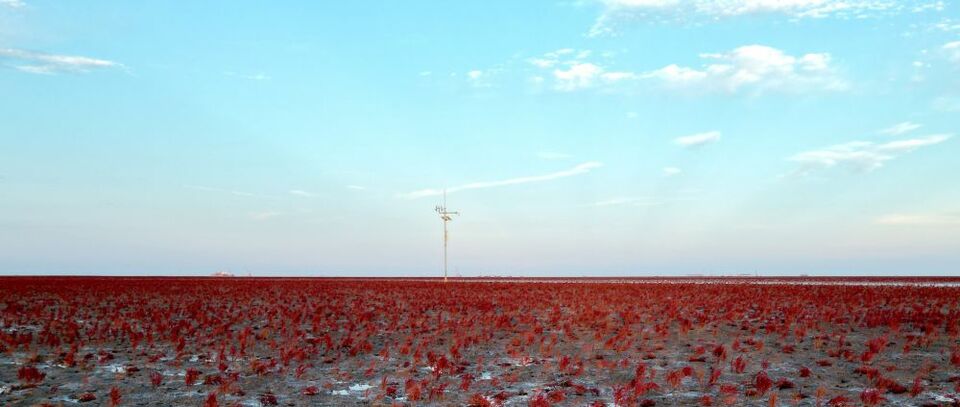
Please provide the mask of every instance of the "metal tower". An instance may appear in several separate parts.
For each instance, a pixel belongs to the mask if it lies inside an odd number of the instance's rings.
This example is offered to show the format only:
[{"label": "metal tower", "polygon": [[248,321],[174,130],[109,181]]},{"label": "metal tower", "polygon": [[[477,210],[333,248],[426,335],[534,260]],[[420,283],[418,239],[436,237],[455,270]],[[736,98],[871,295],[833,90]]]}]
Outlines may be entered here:
[{"label": "metal tower", "polygon": [[439,214],[443,222],[444,229],[443,238],[443,260],[444,278],[444,282],[447,282],[448,277],[447,268],[447,250],[448,234],[447,223],[452,220],[452,215],[459,215],[459,212],[455,211],[448,211],[446,207],[446,190],[443,191],[443,204],[435,207],[435,211]]}]

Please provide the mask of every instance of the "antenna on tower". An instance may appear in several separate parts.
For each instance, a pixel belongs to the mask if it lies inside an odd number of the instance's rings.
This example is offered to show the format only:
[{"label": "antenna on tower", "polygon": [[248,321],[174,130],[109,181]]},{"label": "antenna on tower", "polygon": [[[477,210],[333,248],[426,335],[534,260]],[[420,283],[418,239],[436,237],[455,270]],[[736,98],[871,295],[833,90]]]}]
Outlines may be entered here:
[{"label": "antenna on tower", "polygon": [[446,207],[446,189],[443,190],[443,201],[442,205],[436,205],[435,210],[439,215],[443,222],[444,229],[443,234],[443,258],[444,282],[447,282],[448,277],[447,268],[447,250],[448,234],[447,223],[452,220],[452,215],[459,215],[459,211],[448,211]]}]

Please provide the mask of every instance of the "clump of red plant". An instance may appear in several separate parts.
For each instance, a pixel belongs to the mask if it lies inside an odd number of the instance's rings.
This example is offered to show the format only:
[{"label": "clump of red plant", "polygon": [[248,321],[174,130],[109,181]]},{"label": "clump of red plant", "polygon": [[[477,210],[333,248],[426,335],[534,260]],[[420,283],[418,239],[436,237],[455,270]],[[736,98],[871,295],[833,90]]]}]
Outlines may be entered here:
[{"label": "clump of red plant", "polygon": [[30,384],[40,383],[46,376],[46,374],[42,372],[34,366],[21,366],[17,371],[17,378],[25,383]]}]

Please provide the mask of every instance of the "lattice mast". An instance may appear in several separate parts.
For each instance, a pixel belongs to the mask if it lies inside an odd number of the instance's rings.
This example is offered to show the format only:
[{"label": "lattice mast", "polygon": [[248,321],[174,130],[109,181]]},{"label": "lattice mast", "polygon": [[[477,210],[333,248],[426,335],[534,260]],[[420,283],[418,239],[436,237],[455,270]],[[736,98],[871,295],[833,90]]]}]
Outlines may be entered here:
[{"label": "lattice mast", "polygon": [[452,220],[452,215],[459,215],[460,213],[456,211],[448,211],[446,205],[446,190],[443,191],[443,201],[442,205],[436,205],[435,210],[439,215],[443,222],[443,260],[444,282],[447,282],[448,278],[448,273],[447,268],[448,262],[447,257],[448,235],[448,228],[447,226],[448,222]]}]

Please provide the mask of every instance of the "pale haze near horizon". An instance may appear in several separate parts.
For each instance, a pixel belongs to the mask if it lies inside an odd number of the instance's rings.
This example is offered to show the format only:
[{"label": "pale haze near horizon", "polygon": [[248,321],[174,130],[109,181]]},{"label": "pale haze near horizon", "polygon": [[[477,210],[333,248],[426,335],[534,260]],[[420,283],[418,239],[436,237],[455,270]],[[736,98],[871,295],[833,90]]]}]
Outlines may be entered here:
[{"label": "pale haze near horizon", "polygon": [[611,1],[311,3],[293,6],[248,2],[69,2],[1,0],[0,17],[0,274],[208,275],[221,270],[239,275],[436,276],[441,273],[441,221],[433,209],[447,188],[449,209],[463,212],[450,223],[450,275],[568,276],[727,275],[957,275],[960,262],[960,140],[960,11],[954,2],[716,1]]}]

